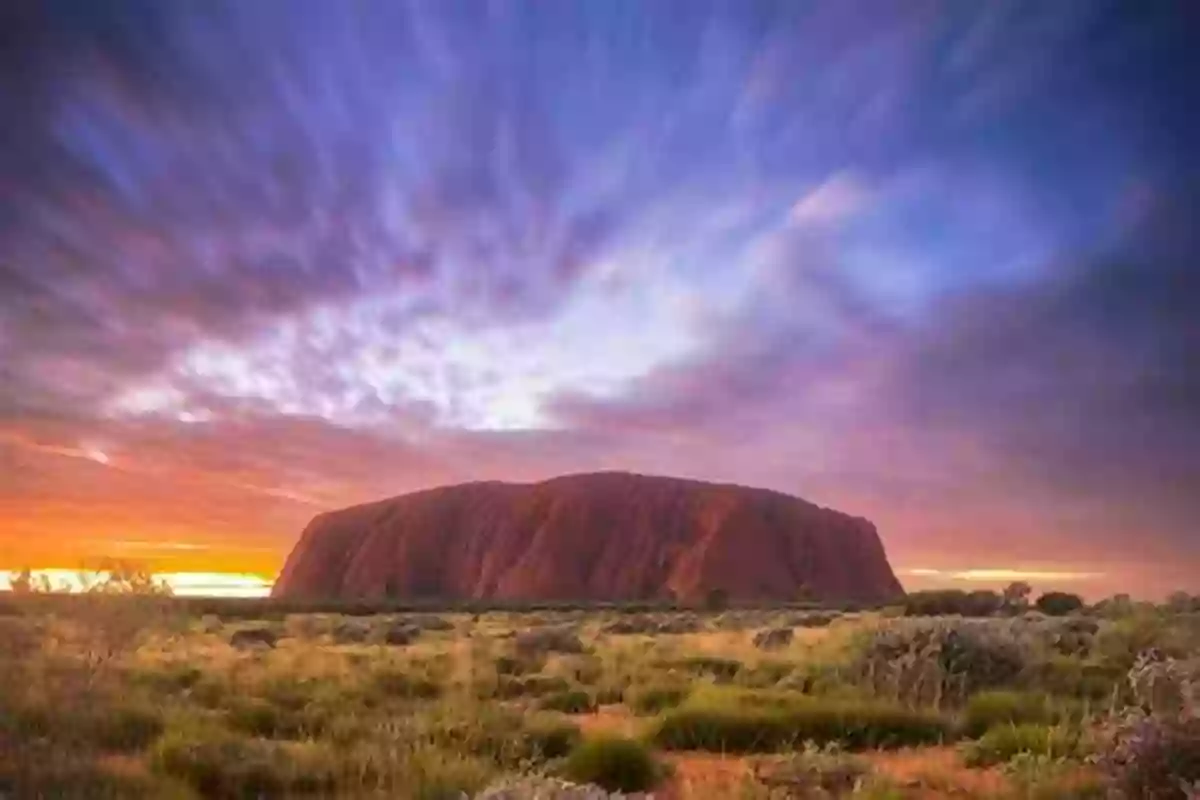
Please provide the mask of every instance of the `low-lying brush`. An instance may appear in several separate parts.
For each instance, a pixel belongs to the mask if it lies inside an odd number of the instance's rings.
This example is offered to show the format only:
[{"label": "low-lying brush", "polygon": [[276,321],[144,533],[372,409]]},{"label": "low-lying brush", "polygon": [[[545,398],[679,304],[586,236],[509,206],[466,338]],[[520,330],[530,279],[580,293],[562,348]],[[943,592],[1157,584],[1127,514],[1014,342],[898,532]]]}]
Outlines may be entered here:
[{"label": "low-lying brush", "polygon": [[232,734],[215,732],[207,736],[195,734],[170,734],[158,743],[152,755],[152,766],[161,773],[182,781],[206,797],[226,798],[271,796],[328,791],[334,787],[334,776],[331,764],[322,751],[311,749],[293,749],[283,744],[260,739],[241,738]]},{"label": "low-lying brush", "polygon": [[563,768],[564,775],[571,780],[585,784],[592,784],[612,792],[638,792],[652,789],[660,780],[662,771],[649,750],[643,743],[625,738],[604,736],[585,740],[570,753]]},{"label": "low-lying brush", "polygon": [[670,670],[677,670],[699,676],[710,677],[718,682],[730,682],[744,666],[740,660],[711,656],[697,655],[684,657],[676,660],[661,661],[654,664],[655,667]]},{"label": "low-lying brush", "polygon": [[749,665],[740,670],[736,675],[735,682],[739,685],[754,688],[773,688],[796,671],[796,664],[788,661],[778,660],[765,660],[753,665]]},{"label": "low-lying brush", "polygon": [[679,706],[687,699],[691,692],[690,688],[680,685],[654,685],[635,687],[625,693],[624,701],[634,713],[644,715],[652,715]]},{"label": "low-lying brush", "polygon": [[61,749],[77,750],[92,750],[114,753],[137,751],[151,744],[162,733],[164,726],[161,714],[149,706],[136,703],[122,704],[94,700],[91,705],[81,708],[56,708],[43,703],[23,704],[0,709],[0,744],[6,736],[37,739]]},{"label": "low-lying brush", "polygon": [[1050,699],[1045,694],[1004,690],[995,690],[976,694],[970,698],[963,712],[963,733],[968,737],[977,738],[996,726],[1032,723],[1046,724],[1052,722],[1059,716]]},{"label": "low-lying brush", "polygon": [[432,699],[438,697],[442,691],[442,687],[435,681],[424,675],[395,668],[378,670],[373,677],[374,688],[383,695],[390,697],[410,699]]},{"label": "low-lying brush", "polygon": [[483,712],[471,719],[457,718],[442,721],[426,731],[425,735],[433,745],[457,752],[486,757],[500,763],[514,766],[530,762],[540,762],[560,758],[568,754],[581,739],[578,727],[563,718],[552,715],[539,715],[527,716],[511,711],[493,711]]},{"label": "low-lying brush", "polygon": [[495,689],[495,697],[502,699],[512,699],[522,697],[538,697],[546,695],[567,692],[572,689],[570,682],[563,678],[557,676],[531,675],[520,678],[502,675],[498,677]]},{"label": "low-lying brush", "polygon": [[965,762],[971,766],[988,766],[1005,763],[1017,756],[1025,754],[1055,759],[1082,757],[1088,754],[1088,747],[1079,729],[1066,725],[1051,725],[1027,723],[1016,725],[1000,725],[991,729],[976,742],[969,744],[965,750]]},{"label": "low-lying brush", "polygon": [[546,695],[540,698],[537,705],[539,709],[570,714],[578,714],[593,711],[596,707],[596,701],[589,692],[579,689],[571,689]]},{"label": "low-lying brush", "polygon": [[652,733],[652,741],[667,749],[692,749],[722,752],[772,752],[810,741],[818,744],[835,743],[847,749],[886,748],[940,743],[952,737],[952,723],[935,712],[914,710],[886,702],[838,701],[821,698],[802,698],[789,703],[758,706],[714,703],[710,704],[690,703],[665,714]]},{"label": "low-lying brush", "polygon": [[305,739],[322,734],[328,723],[327,717],[314,708],[294,709],[282,707],[260,698],[248,698],[237,703],[229,710],[227,720],[229,728],[252,736],[276,739]]},{"label": "low-lying brush", "polygon": [[1127,670],[1120,664],[1095,662],[1069,656],[1055,655],[1047,660],[1029,665],[1022,677],[1022,685],[1034,687],[1049,694],[1092,702],[1098,705],[1108,705],[1128,698],[1128,686],[1125,680]]}]

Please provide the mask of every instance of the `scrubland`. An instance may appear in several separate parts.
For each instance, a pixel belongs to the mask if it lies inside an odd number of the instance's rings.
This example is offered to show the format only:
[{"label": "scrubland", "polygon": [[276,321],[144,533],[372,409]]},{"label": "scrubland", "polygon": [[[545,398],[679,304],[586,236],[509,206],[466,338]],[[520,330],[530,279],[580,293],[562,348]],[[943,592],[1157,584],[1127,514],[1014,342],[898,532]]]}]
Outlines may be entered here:
[{"label": "scrubland", "polygon": [[168,598],[100,594],[51,604],[31,599],[0,599],[0,796],[16,798],[503,797],[609,797],[608,792],[646,792],[662,798],[862,797],[867,798],[1187,798],[1200,786],[1200,613],[1148,606],[1081,610],[1070,615],[906,616],[904,608],[851,613],[790,609],[632,611],[615,609],[348,614],[292,613],[264,603],[261,617],[207,614]]}]

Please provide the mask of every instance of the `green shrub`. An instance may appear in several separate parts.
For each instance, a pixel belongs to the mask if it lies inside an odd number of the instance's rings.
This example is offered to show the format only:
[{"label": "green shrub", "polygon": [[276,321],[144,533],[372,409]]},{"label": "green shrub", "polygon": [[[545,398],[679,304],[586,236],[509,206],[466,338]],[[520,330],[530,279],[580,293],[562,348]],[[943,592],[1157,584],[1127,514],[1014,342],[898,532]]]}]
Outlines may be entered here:
[{"label": "green shrub", "polygon": [[579,728],[568,720],[555,715],[526,715],[507,709],[483,709],[474,717],[442,720],[426,733],[426,738],[434,745],[443,749],[486,758],[500,764],[516,767],[531,761],[536,762],[560,758],[566,755],[580,740]]},{"label": "green shrub", "polygon": [[159,712],[150,708],[135,705],[110,707],[89,712],[81,721],[81,730],[91,743],[104,751],[130,752],[144,749],[160,736],[164,728],[163,720]]},{"label": "green shrub", "polygon": [[795,671],[796,665],[790,661],[766,660],[752,666],[745,667],[736,674],[736,684],[756,688],[770,688],[775,686]]},{"label": "green shrub", "polygon": [[65,750],[79,751],[134,752],[147,747],[162,733],[164,726],[161,714],[153,708],[138,704],[121,705],[100,701],[92,705],[78,708],[52,706],[44,702],[22,703],[0,708],[0,746],[9,738],[20,740],[38,740]]},{"label": "green shrub", "polygon": [[1047,592],[1039,597],[1035,603],[1036,609],[1049,616],[1065,616],[1081,610],[1084,606],[1084,602],[1078,595],[1061,592]]},{"label": "green shrub", "polygon": [[625,738],[611,737],[598,737],[583,741],[570,753],[564,766],[564,773],[567,778],[580,783],[597,785],[610,792],[639,792],[652,789],[660,779],[661,771],[649,749],[642,743]]},{"label": "green shrub", "polygon": [[1051,725],[1028,723],[1016,725],[1000,725],[989,730],[978,741],[966,746],[965,761],[969,766],[988,766],[1005,763],[1022,753],[1054,759],[1079,757],[1086,754],[1086,748],[1078,729],[1062,725]]},{"label": "green shrub", "polygon": [[928,590],[909,593],[905,599],[905,608],[908,616],[931,616],[958,615],[970,617],[987,617],[999,612],[1003,605],[1003,598],[994,591],[984,590],[970,592],[954,589],[947,590]]},{"label": "green shrub", "polygon": [[581,735],[577,726],[563,720],[536,717],[526,721],[519,733],[521,755],[527,758],[556,759],[567,755],[580,741]]},{"label": "green shrub", "polygon": [[528,696],[537,697],[550,694],[570,691],[572,687],[569,681],[559,676],[530,675],[525,677],[499,676],[495,691],[495,697],[502,699],[511,699]]},{"label": "green shrub", "polygon": [[228,733],[212,732],[207,736],[195,732],[168,734],[157,744],[150,763],[156,771],[186,783],[205,797],[226,798],[250,798],[264,796],[288,796],[301,793],[328,793],[334,788],[334,774],[331,763],[321,758],[302,758],[282,744],[260,739],[243,739]]},{"label": "green shrub", "polygon": [[691,749],[721,752],[771,752],[810,741],[819,744],[836,743],[848,749],[881,748],[922,745],[942,742],[951,736],[952,726],[947,719],[933,712],[912,710],[901,706],[882,702],[845,701],[805,697],[803,702],[761,706],[709,705],[689,704],[664,714],[652,734],[653,741],[666,749]]},{"label": "green shrub", "polygon": [[677,707],[687,700],[691,690],[684,686],[654,685],[633,688],[626,693],[625,702],[631,710],[638,714],[649,715],[660,713],[665,710]]},{"label": "green shrub", "polygon": [[506,676],[518,676],[537,672],[541,670],[545,661],[544,657],[540,659],[520,658],[509,655],[501,655],[496,657],[493,663],[497,675]]},{"label": "green shrub", "polygon": [[131,679],[136,685],[144,686],[153,691],[165,694],[173,694],[183,692],[193,688],[203,677],[201,670],[188,664],[170,664],[156,668],[144,669],[135,671],[130,674]]},{"label": "green shrub", "polygon": [[283,708],[261,698],[248,698],[235,704],[229,711],[227,719],[229,726],[234,730],[254,736],[266,738],[291,739],[304,739],[321,735],[328,726],[328,717],[313,705],[302,709]]},{"label": "green shrub", "polygon": [[576,714],[590,712],[595,710],[596,704],[592,696],[586,691],[578,689],[573,689],[543,696],[538,702],[538,708],[543,710],[556,711],[569,714]]},{"label": "green shrub", "polygon": [[1113,698],[1124,699],[1128,694],[1128,686],[1126,681],[1127,667],[1122,664],[1085,661],[1079,658],[1059,655],[1028,667],[1022,679],[1022,684],[1042,690],[1053,695],[1091,701],[1100,704],[1108,704]]},{"label": "green shrub", "polygon": [[981,736],[995,726],[1031,723],[1051,723],[1056,716],[1047,696],[1036,693],[1000,690],[977,693],[970,698],[963,713],[963,732],[968,736],[974,738]]},{"label": "green shrub", "polygon": [[189,699],[202,707],[214,709],[222,706],[230,692],[231,688],[226,681],[215,676],[204,675],[188,690]]},{"label": "green shrub", "polygon": [[380,669],[373,675],[373,683],[376,690],[386,696],[410,699],[432,699],[440,696],[442,688],[437,682],[422,674],[416,674],[400,669]]}]

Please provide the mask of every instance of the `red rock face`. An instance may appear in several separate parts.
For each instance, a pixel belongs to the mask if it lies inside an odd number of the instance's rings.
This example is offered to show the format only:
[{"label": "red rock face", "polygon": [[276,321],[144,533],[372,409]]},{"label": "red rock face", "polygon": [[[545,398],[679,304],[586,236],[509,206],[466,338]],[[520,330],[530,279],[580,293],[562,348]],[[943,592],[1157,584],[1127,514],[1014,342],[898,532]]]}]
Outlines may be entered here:
[{"label": "red rock face", "polygon": [[319,515],[306,527],[275,584],[273,595],[290,598],[417,598],[533,600],[620,600],[671,599],[696,603],[717,588],[740,600],[796,600],[806,591],[818,599],[872,603],[884,601],[903,593],[872,523],[773,491],[671,478],[617,473],[570,475],[534,484],[486,482],[442,487]]}]

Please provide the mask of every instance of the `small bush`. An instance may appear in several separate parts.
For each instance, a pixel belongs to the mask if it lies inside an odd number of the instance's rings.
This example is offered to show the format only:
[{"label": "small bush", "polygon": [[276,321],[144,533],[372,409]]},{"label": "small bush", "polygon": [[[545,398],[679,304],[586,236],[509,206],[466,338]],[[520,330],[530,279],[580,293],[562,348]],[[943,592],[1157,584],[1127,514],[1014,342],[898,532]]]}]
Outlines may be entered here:
[{"label": "small bush", "polygon": [[1049,592],[1040,596],[1035,603],[1035,609],[1049,616],[1065,616],[1080,611],[1084,606],[1084,602],[1078,595],[1061,592]]},{"label": "small bush", "polygon": [[571,685],[566,679],[556,676],[532,675],[520,678],[508,676],[499,676],[495,691],[495,696],[501,699],[513,699],[521,697],[538,697],[550,694],[571,691]]},{"label": "small bush", "polygon": [[1135,713],[1121,723],[1101,751],[1100,765],[1111,784],[1123,797],[1183,800],[1197,795],[1186,793],[1183,787],[1194,787],[1200,784],[1200,717],[1184,718],[1164,718]]},{"label": "small bush", "polygon": [[966,746],[965,761],[969,766],[988,766],[1005,763],[1022,753],[1054,759],[1079,757],[1086,754],[1086,748],[1078,729],[1062,726],[1029,723],[1017,725],[1003,725],[992,728],[976,742]]},{"label": "small bush", "polygon": [[132,752],[145,748],[161,735],[164,725],[161,715],[153,709],[139,706],[118,706],[105,709],[97,709],[82,720],[82,731],[93,744],[103,750],[119,752]]},{"label": "small bush", "polygon": [[883,748],[939,743],[949,738],[952,732],[950,722],[940,715],[882,702],[836,701],[819,698],[804,698],[804,702],[760,706],[687,705],[664,714],[652,734],[653,741],[666,749],[691,749],[721,752],[772,752],[809,741],[819,744],[836,743],[848,749]]},{"label": "small bush", "polygon": [[195,703],[203,707],[213,709],[221,707],[225,702],[230,692],[231,688],[227,682],[215,676],[207,675],[202,677],[188,690],[189,698]]},{"label": "small bush", "polygon": [[687,699],[690,693],[690,689],[683,686],[672,686],[660,685],[636,687],[627,692],[624,701],[632,711],[638,714],[648,715],[657,714],[680,705]]},{"label": "small bush", "polygon": [[1048,697],[1041,694],[1025,692],[995,690],[976,694],[970,698],[963,714],[963,732],[968,736],[974,738],[981,736],[995,726],[1031,723],[1049,723],[1054,721],[1055,715]]},{"label": "small bush", "polygon": [[738,672],[735,680],[736,684],[755,688],[769,688],[774,687],[797,670],[796,665],[791,662],[774,660],[766,660],[751,666],[747,666]]},{"label": "small bush", "polygon": [[543,696],[538,702],[538,709],[556,711],[569,714],[587,713],[595,710],[596,704],[592,696],[586,691],[578,689],[557,692]]},{"label": "small bush", "polygon": [[578,727],[566,719],[555,715],[525,715],[507,709],[485,708],[472,718],[445,719],[426,731],[426,737],[431,744],[441,749],[481,757],[502,765],[514,767],[560,758],[568,754],[581,738]]},{"label": "small bush", "polygon": [[400,669],[381,669],[374,674],[373,681],[375,689],[386,696],[410,699],[432,699],[440,696],[442,688],[437,682],[422,674],[416,674]]},{"label": "small bush", "polygon": [[164,726],[161,714],[152,708],[141,705],[121,705],[103,702],[81,708],[60,708],[41,702],[8,705],[0,710],[0,745],[4,745],[6,737],[21,740],[37,740],[73,752],[135,752],[148,746],[162,733]]},{"label": "small bush", "polygon": [[537,672],[542,668],[540,663],[531,663],[523,659],[520,659],[513,656],[502,655],[495,658],[493,665],[498,676],[519,676],[531,672]]},{"label": "small bush", "polygon": [[570,753],[564,766],[564,773],[567,778],[580,783],[593,784],[611,792],[638,792],[652,789],[660,779],[661,771],[649,749],[641,743],[629,739],[614,737],[599,737],[583,741]]},{"label": "small bush", "polygon": [[130,676],[132,682],[156,692],[164,694],[174,694],[184,692],[194,687],[203,677],[203,673],[196,667],[185,664],[171,664],[156,668],[144,669],[132,672]]},{"label": "small bush", "polygon": [[281,739],[304,739],[320,735],[328,728],[328,718],[312,706],[299,709],[281,707],[261,698],[249,698],[235,704],[230,710],[227,718],[229,726],[234,730],[257,737]]},{"label": "small bush", "polygon": [[567,755],[579,743],[581,736],[578,727],[566,721],[536,717],[526,722],[520,732],[521,753],[525,758],[542,759],[556,759]]},{"label": "small bush", "polygon": [[281,744],[259,739],[242,739],[227,733],[214,733],[207,736],[195,734],[170,734],[160,741],[152,756],[152,767],[161,773],[186,783],[205,797],[227,798],[273,796],[287,796],[300,793],[328,793],[334,786],[334,776],[330,764],[318,758],[301,758]]},{"label": "small bush", "polygon": [[1021,684],[1034,687],[1054,695],[1092,701],[1098,703],[1108,703],[1115,697],[1125,699],[1128,694],[1126,680],[1127,667],[1123,664],[1098,663],[1086,661],[1075,657],[1057,655],[1043,662],[1030,665],[1023,676]]}]

